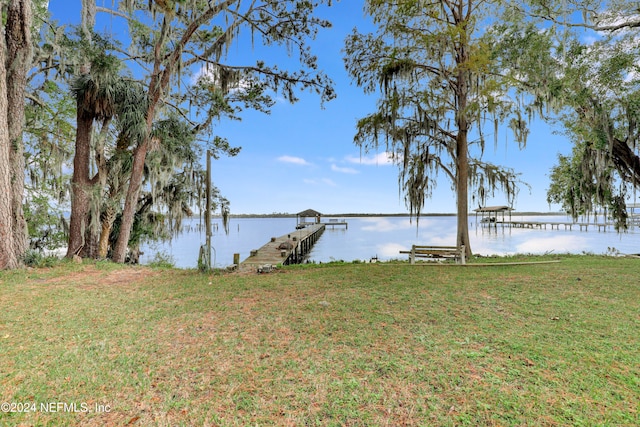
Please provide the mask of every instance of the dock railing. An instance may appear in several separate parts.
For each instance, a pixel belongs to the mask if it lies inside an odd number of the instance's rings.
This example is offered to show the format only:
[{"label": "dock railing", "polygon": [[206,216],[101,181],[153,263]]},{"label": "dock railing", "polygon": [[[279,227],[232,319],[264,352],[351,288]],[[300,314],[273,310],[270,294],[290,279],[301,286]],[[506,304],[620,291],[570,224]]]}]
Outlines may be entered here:
[{"label": "dock railing", "polygon": [[304,258],[311,250],[313,246],[317,241],[325,230],[325,226],[321,224],[316,230],[299,240],[294,237],[294,246],[283,262],[283,265],[298,264],[303,262]]}]

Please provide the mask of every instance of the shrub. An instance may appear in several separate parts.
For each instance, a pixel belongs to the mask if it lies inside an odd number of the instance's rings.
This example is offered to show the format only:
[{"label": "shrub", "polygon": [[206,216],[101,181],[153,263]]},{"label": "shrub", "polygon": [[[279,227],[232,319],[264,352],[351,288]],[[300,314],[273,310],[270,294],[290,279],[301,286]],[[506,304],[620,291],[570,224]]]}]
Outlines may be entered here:
[{"label": "shrub", "polygon": [[41,252],[36,250],[28,250],[23,256],[23,261],[26,266],[36,268],[47,267],[51,267],[57,264],[60,260],[56,256],[50,255],[45,255]]},{"label": "shrub", "polygon": [[175,260],[172,255],[165,251],[160,251],[155,253],[154,259],[150,261],[148,265],[155,268],[175,268]]}]

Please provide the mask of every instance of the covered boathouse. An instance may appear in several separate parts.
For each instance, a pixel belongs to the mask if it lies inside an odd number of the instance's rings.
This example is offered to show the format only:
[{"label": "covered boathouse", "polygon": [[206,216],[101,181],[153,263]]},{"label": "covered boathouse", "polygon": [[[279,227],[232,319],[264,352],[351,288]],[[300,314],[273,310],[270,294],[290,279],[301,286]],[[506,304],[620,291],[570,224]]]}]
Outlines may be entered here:
[{"label": "covered boathouse", "polygon": [[312,209],[308,209],[303,211],[296,214],[296,229],[304,228],[305,226],[313,224],[320,224],[322,215],[321,213]]},{"label": "covered boathouse", "polygon": [[507,206],[488,206],[486,207],[480,207],[474,210],[476,217],[476,223],[479,212],[481,214],[481,218],[480,223],[484,223],[495,224],[498,220],[498,215],[502,213],[501,222],[505,223],[505,212],[509,212],[509,220],[511,216],[511,212],[513,209]]}]

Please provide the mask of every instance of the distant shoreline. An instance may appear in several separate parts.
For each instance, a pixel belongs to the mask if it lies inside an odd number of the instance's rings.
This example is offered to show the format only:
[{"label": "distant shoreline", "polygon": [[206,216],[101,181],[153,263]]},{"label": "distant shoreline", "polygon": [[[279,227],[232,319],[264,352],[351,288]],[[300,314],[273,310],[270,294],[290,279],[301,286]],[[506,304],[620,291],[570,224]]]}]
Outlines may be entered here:
[{"label": "distant shoreline", "polygon": [[[338,217],[343,218],[366,217],[415,217],[417,216],[406,213],[341,213],[337,214],[322,214],[322,217],[334,218]],[[296,218],[298,214],[284,213],[273,213],[269,214],[230,214],[229,218]],[[550,216],[567,215],[566,213],[560,212],[512,212],[510,216]],[[422,213],[419,217],[447,217],[456,216],[456,213]],[[470,212],[469,216],[475,216],[476,212]],[[214,215],[218,219],[221,215]]]}]

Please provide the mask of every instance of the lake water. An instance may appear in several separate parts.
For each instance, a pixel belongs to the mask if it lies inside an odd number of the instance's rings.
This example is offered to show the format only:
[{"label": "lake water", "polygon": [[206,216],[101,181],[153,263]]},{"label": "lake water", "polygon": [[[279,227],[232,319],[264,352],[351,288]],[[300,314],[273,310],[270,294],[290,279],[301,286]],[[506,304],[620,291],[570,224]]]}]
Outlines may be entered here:
[{"label": "lake water", "polygon": [[[328,227],[309,255],[309,260],[317,262],[368,260],[375,256],[380,260],[407,259],[407,255],[400,255],[398,251],[409,249],[414,244],[455,245],[456,218],[452,216],[427,216],[420,218],[417,229],[415,218],[391,217],[351,217],[343,219],[348,222],[348,229],[343,226]],[[469,232],[473,253],[487,256],[492,255],[563,253],[584,253],[603,254],[614,251],[622,253],[640,253],[640,226],[620,234],[613,231],[601,232],[590,226],[588,231],[580,231],[576,225],[573,230],[539,229],[528,229],[504,227],[487,227],[477,223],[475,216],[470,216]],[[224,233],[220,220],[212,221],[217,228],[212,238],[212,260],[216,267],[224,267],[233,263],[233,253],[239,253],[241,261],[245,260],[253,249],[258,249],[274,237],[290,233],[295,236],[296,218],[231,218],[228,236]],[[195,219],[185,222],[192,231],[185,232],[170,242],[143,246],[144,255],[140,258],[143,264],[152,261],[158,251],[171,256],[177,267],[196,268],[200,244],[205,244],[205,234],[194,230],[199,221]],[[512,215],[512,221],[538,221],[571,222],[567,216],[524,216]]]}]

